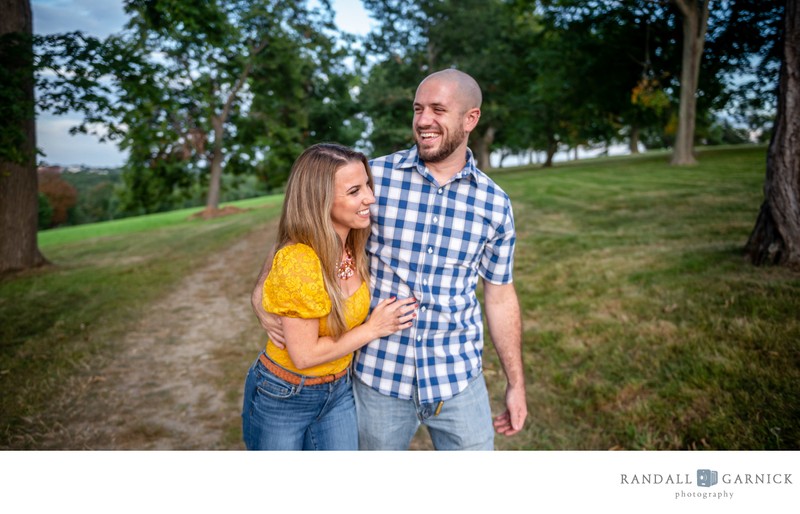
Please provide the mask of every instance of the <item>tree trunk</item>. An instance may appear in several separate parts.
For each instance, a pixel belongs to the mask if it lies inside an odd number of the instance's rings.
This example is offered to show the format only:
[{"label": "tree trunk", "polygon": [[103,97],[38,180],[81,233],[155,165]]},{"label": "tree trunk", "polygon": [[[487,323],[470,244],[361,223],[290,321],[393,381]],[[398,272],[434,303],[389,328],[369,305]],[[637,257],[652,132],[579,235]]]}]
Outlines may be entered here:
[{"label": "tree trunk", "polygon": [[638,125],[631,125],[630,130],[629,146],[629,150],[631,154],[639,154],[639,147],[638,149],[639,141],[639,129]]},{"label": "tree trunk", "polygon": [[500,152],[500,155],[498,164],[498,168],[503,168],[505,159],[510,156],[511,156],[512,152],[510,151],[505,151],[505,150]]},{"label": "tree trunk", "polygon": [[544,168],[552,167],[553,163],[553,158],[558,149],[558,144],[554,138],[548,138],[548,145],[546,151],[546,157],[545,161],[543,165]]},{"label": "tree trunk", "polygon": [[745,253],[754,265],[781,265],[800,270],[800,9],[796,0],[786,0],[784,50],[780,76],[777,114],[767,156],[767,165],[764,189],[764,199],[754,228],[745,247]]},{"label": "tree trunk", "polygon": [[209,186],[206,207],[206,211],[211,212],[218,210],[220,198],[223,152],[224,122],[219,116],[213,116],[212,121],[214,132],[214,147],[210,167],[210,171]]},{"label": "tree trunk", "polygon": [[474,139],[474,145],[472,149],[476,162],[478,168],[483,171],[490,169],[490,158],[491,146],[494,140],[496,129],[490,125],[483,134],[478,134],[473,131]]},{"label": "tree trunk", "polygon": [[232,109],[240,91],[246,82],[252,70],[254,57],[266,47],[268,40],[265,38],[256,45],[249,47],[249,59],[240,75],[229,92],[220,113],[211,117],[214,134],[214,141],[213,152],[210,169],[209,188],[205,212],[210,215],[219,209],[222,169],[222,163],[224,156],[224,144],[225,124],[228,120]]},{"label": "tree trunk", "polygon": [[[11,79],[3,85],[2,109],[5,113],[10,105],[18,107],[4,121],[12,131],[3,131],[0,152],[0,274],[32,268],[46,263],[38,248],[37,240],[38,210],[38,188],[36,164],[35,115],[33,84],[32,17],[29,1],[9,0],[0,0],[0,37],[2,41],[0,48],[0,65],[4,67]],[[12,34],[19,35],[14,40],[10,39]]]},{"label": "tree trunk", "polygon": [[683,39],[679,118],[677,134],[671,164],[676,165],[687,165],[696,164],[693,148],[694,143],[696,116],[696,94],[701,60],[704,45],[711,0],[674,0],[683,15]]}]

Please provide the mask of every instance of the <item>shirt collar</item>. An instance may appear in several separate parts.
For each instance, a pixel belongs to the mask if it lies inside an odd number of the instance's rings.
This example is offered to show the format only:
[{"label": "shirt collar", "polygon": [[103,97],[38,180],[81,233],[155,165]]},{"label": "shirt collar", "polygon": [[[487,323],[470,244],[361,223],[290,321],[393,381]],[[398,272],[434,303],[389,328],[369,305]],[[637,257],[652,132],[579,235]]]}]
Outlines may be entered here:
[{"label": "shirt collar", "polygon": [[[397,165],[398,168],[414,168],[419,172],[424,175],[425,166],[419,155],[418,150],[415,144],[400,161]],[[464,167],[454,176],[452,180],[456,180],[467,177],[471,177],[476,180],[478,177],[477,168],[472,150],[467,147],[466,160]]]}]

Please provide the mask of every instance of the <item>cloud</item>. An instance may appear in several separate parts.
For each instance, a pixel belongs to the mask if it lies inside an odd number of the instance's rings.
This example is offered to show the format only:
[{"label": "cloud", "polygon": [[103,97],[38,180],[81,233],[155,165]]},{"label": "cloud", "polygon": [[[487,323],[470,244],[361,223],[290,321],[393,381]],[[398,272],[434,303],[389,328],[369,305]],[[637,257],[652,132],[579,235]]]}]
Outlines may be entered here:
[{"label": "cloud", "polygon": [[42,114],[37,121],[37,147],[47,155],[39,156],[38,160],[51,164],[65,165],[84,165],[100,167],[114,167],[121,166],[126,159],[126,154],[122,153],[114,143],[100,143],[97,136],[81,134],[70,135],[69,130],[80,123],[82,119],[77,115],[51,116]]},{"label": "cloud", "polygon": [[127,20],[123,7],[123,2],[118,0],[33,0],[31,4],[33,15],[33,29],[36,34],[46,34],[81,31],[97,37],[103,38],[122,29]]}]

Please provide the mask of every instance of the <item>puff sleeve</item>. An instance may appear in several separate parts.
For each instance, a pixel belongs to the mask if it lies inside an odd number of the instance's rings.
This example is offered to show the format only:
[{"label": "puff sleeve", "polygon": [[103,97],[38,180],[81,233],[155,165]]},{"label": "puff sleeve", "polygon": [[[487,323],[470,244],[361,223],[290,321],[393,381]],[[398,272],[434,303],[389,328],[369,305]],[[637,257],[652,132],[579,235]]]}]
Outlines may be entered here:
[{"label": "puff sleeve", "polygon": [[280,249],[274,257],[272,267],[263,287],[262,303],[265,310],[280,316],[309,319],[326,317],[331,309],[331,302],[324,285],[320,260],[312,248],[303,244],[294,244]]}]

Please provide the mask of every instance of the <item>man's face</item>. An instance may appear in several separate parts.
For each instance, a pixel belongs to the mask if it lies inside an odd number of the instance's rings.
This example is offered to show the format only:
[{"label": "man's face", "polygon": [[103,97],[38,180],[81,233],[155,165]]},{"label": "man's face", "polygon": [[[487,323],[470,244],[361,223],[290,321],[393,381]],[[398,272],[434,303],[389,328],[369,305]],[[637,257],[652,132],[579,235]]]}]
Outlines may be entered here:
[{"label": "man's face", "polygon": [[413,124],[414,135],[420,157],[427,163],[441,162],[452,154],[461,144],[465,143],[468,135],[464,128],[465,124],[463,103],[458,95],[456,86],[451,82],[433,79],[428,79],[420,85],[415,96]]}]

